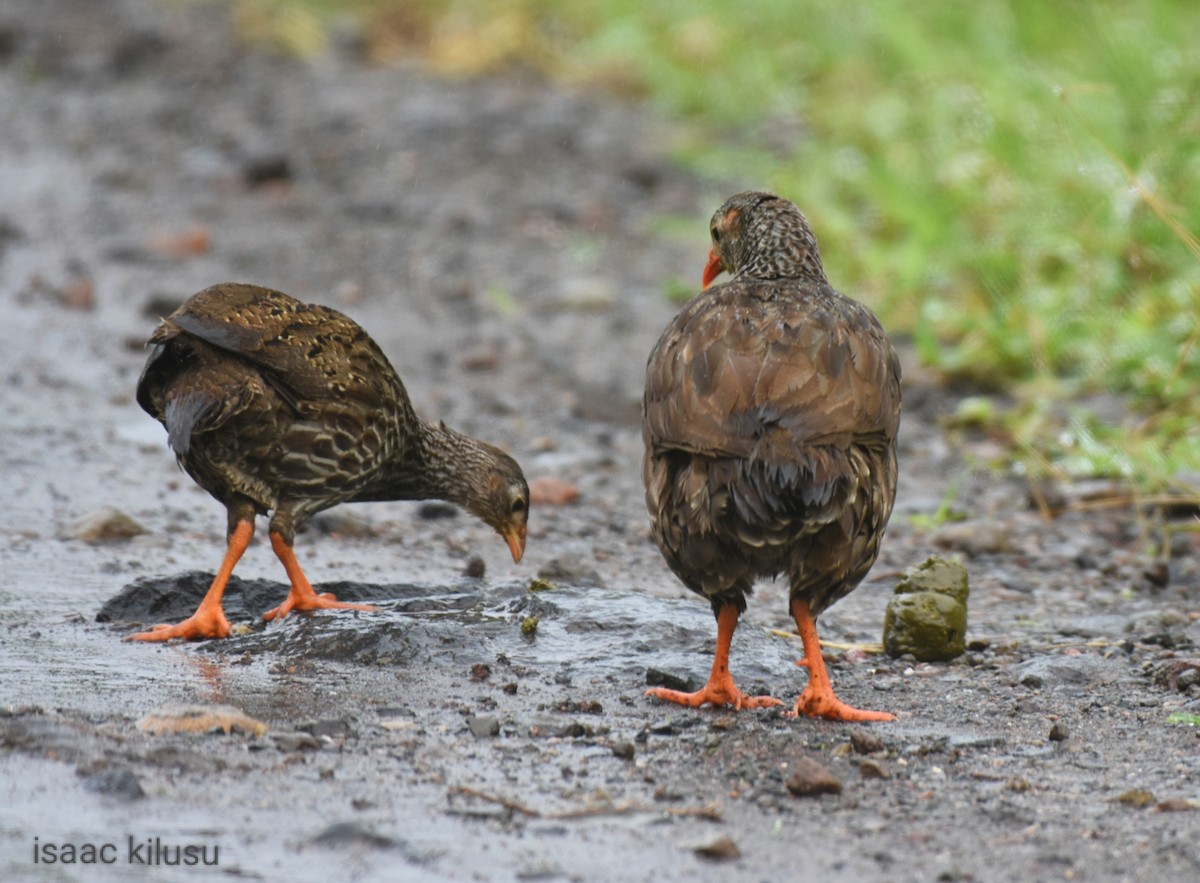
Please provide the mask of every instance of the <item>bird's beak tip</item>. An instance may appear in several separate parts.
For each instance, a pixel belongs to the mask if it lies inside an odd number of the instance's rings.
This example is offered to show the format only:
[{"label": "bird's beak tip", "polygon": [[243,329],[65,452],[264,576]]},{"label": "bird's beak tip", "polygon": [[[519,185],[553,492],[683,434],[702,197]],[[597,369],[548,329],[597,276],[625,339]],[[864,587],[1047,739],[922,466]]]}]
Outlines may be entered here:
[{"label": "bird's beak tip", "polygon": [[507,530],[503,534],[512,555],[514,563],[519,563],[523,556],[526,542],[525,531],[523,528],[512,527]]}]

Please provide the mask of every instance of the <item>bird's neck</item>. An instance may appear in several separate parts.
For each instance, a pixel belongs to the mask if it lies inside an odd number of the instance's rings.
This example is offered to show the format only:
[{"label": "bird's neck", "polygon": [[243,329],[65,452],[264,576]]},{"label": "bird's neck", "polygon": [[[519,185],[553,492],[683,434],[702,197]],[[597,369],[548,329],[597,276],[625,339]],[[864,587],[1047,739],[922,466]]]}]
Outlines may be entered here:
[{"label": "bird's neck", "polygon": [[418,428],[403,451],[383,468],[379,480],[373,483],[369,495],[358,499],[391,500],[422,500],[437,499],[466,507],[473,496],[477,496],[485,471],[486,453],[479,442],[440,423],[429,423],[416,417]]}]

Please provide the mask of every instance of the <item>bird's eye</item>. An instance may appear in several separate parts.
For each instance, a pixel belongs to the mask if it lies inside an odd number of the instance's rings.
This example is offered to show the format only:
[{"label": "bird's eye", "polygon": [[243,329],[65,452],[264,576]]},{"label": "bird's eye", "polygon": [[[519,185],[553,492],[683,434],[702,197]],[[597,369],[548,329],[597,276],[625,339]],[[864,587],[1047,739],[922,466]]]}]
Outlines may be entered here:
[{"label": "bird's eye", "polygon": [[525,511],[527,506],[526,502],[522,499],[518,498],[512,502],[510,511],[513,516]]},{"label": "bird's eye", "polygon": [[720,230],[714,226],[711,231],[711,236],[714,243],[719,243],[720,239]]}]

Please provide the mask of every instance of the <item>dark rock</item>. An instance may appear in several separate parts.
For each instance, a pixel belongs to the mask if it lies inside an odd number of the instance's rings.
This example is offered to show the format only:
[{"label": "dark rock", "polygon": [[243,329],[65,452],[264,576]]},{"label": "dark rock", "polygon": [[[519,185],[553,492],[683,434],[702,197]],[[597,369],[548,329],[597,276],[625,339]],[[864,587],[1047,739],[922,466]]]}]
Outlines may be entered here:
[{"label": "dark rock", "polygon": [[793,795],[799,797],[819,796],[825,794],[841,794],[842,785],[829,769],[811,758],[803,757],[795,761],[786,781],[787,790]]},{"label": "dark rock", "polygon": [[633,760],[635,753],[635,745],[631,742],[623,741],[612,744],[612,751],[615,756],[627,761]]},{"label": "dark rock", "polygon": [[244,162],[242,169],[242,178],[248,186],[255,187],[270,183],[290,181],[293,177],[293,173],[289,159],[286,155],[274,153],[267,153],[252,157]]},{"label": "dark rock", "polygon": [[390,838],[375,832],[358,822],[338,822],[328,826],[313,838],[313,843],[324,846],[344,846],[348,845],[363,846],[378,848],[387,848],[394,845],[394,841]]},{"label": "dark rock", "polygon": [[306,721],[296,725],[296,730],[308,733],[318,738],[340,738],[353,735],[353,729],[349,721],[341,719],[322,719],[320,720]]},{"label": "dark rock", "polygon": [[699,689],[700,685],[694,676],[681,677],[655,668],[650,668],[646,670],[645,683],[652,687],[662,687],[672,690],[686,692],[693,692]]},{"label": "dark rock", "polygon": [[884,750],[884,743],[881,737],[874,733],[863,730],[855,730],[850,733],[850,744],[855,753],[860,754],[871,754]]},{"label": "dark rock", "polygon": [[136,799],[144,797],[145,793],[137,777],[131,769],[110,767],[86,776],[83,781],[84,787],[90,791],[122,797],[128,799]]},{"label": "dark rock", "polygon": [[1051,727],[1048,735],[1049,741],[1060,742],[1067,741],[1070,737],[1069,727],[1064,721],[1056,721]]}]

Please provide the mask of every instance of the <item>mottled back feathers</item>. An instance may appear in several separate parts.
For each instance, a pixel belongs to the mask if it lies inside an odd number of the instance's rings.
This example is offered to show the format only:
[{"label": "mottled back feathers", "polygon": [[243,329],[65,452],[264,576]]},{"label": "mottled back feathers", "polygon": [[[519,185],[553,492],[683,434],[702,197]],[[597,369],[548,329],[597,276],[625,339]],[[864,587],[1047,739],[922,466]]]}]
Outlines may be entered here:
[{"label": "mottled back feathers", "polygon": [[788,574],[794,594],[804,595],[816,613],[853,588],[875,560],[880,537],[891,510],[896,481],[895,444],[900,414],[900,364],[881,327],[869,309],[837,293],[825,279],[814,239],[803,216],[789,202],[764,194],[739,194],[714,214],[714,261],[733,278],[692,299],[666,328],[648,362],[644,403],[644,477],[654,536],[671,567],[688,586],[712,599],[715,610],[724,602],[742,606],[755,577]]}]

